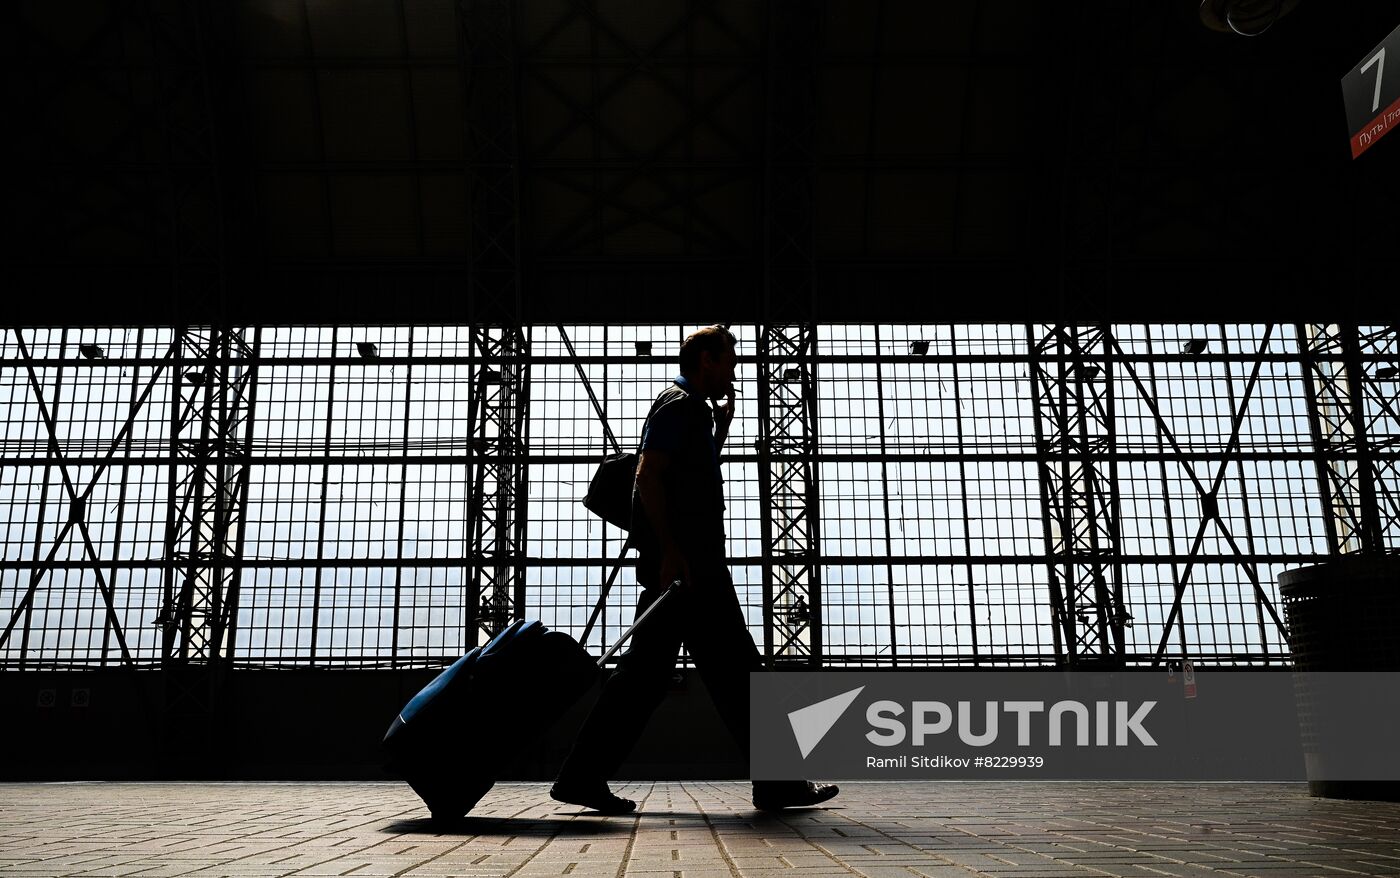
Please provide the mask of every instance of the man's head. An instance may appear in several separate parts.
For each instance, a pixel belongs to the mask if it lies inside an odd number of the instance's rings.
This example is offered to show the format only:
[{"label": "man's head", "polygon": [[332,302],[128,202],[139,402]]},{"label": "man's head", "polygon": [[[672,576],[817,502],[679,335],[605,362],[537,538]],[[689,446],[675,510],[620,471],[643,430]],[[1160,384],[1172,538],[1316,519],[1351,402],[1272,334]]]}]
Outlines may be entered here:
[{"label": "man's head", "polygon": [[679,357],[681,372],[701,396],[707,399],[719,399],[731,394],[735,377],[736,353],[736,338],[726,328],[716,325],[701,329],[689,335],[681,345]]}]

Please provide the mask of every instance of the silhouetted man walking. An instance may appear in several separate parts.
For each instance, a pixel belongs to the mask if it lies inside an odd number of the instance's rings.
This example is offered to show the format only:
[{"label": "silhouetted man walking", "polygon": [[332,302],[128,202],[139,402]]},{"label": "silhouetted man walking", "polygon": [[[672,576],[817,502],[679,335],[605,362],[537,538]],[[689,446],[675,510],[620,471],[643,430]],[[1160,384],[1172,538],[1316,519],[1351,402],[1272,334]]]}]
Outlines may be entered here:
[{"label": "silhouetted man walking", "polygon": [[[553,799],[615,814],[633,811],[636,803],[612,794],[606,781],[616,772],[664,696],[682,644],[687,647],[720,715],[747,758],[749,751],[749,672],[762,669],[761,656],[748,630],[726,563],[723,490],[719,454],[734,415],[735,338],[727,329],[713,325],[689,335],[680,348],[680,376],[658,397],[644,427],[634,495],[631,534],[638,553],[637,582],[644,587],[635,611],[639,616],[677,579],[684,584],[639,629],[602,691],[552,789]],[[837,795],[837,786],[800,781],[754,781],[753,804],[763,810],[816,804]]]}]

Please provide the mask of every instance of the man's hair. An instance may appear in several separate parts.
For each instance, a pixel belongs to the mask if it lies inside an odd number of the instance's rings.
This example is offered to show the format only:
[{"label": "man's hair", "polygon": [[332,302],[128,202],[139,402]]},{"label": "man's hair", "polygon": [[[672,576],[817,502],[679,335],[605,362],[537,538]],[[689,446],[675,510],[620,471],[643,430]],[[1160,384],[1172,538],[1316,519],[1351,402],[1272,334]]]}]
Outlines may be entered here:
[{"label": "man's hair", "polygon": [[726,351],[735,350],[737,343],[735,336],[723,326],[713,325],[696,331],[688,336],[681,345],[679,353],[679,362],[682,373],[690,373],[699,366],[701,354],[708,351],[713,356]]}]

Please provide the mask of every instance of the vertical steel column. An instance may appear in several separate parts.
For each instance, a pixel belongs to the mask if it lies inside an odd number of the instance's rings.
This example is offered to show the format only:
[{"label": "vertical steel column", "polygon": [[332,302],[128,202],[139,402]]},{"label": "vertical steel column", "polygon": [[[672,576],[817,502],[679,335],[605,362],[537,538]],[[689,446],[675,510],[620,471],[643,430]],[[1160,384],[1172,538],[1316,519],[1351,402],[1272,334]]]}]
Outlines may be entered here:
[{"label": "vertical steel column", "polygon": [[761,331],[759,364],[759,470],[764,558],[764,590],[770,612],[764,628],[768,661],[819,664],[821,652],[820,526],[817,466],[814,459],[817,447],[814,361],[816,328],[809,324],[795,327],[767,326]]},{"label": "vertical steel column", "polygon": [[890,664],[897,667],[899,646],[896,619],[895,575],[893,562],[889,560],[896,555],[891,529],[892,523],[890,498],[889,471],[888,431],[885,413],[885,392],[882,366],[878,355],[882,350],[879,324],[873,328],[877,356],[874,364],[876,385],[876,403],[879,433],[880,497],[886,559],[885,570],[887,581],[886,589],[887,609],[889,614]]},{"label": "vertical steel column", "polygon": [[1352,324],[1308,324],[1297,327],[1306,371],[1305,386],[1324,506],[1328,512],[1327,532],[1331,554],[1400,551],[1400,418],[1397,414],[1397,367],[1400,363],[1400,328],[1389,326],[1366,330]]},{"label": "vertical steel column", "polygon": [[1068,321],[1105,313],[1113,294],[1113,271],[1121,77],[1100,82],[1103,69],[1117,69],[1121,49],[1111,30],[1115,19],[1103,4],[1081,4],[1075,13],[1057,19],[1073,59],[1058,90],[1064,99],[1059,128],[1061,174],[1056,325],[1043,326],[1030,332],[1032,397],[1037,421],[1037,459],[1046,514],[1053,624],[1056,630],[1058,660],[1070,666],[1117,664],[1122,661],[1126,613],[1121,601],[1116,466],[1101,456],[1114,450],[1114,398],[1109,326],[1096,323],[1073,325]]},{"label": "vertical steel column", "polygon": [[1116,473],[1111,457],[1115,443],[1112,416],[1112,377],[1109,369],[1107,326],[1043,326],[1032,341],[1033,402],[1038,426],[1037,459],[1048,526],[1046,536],[1052,597],[1052,621],[1065,648],[1061,660],[1070,666],[1121,662],[1127,614],[1121,599]]},{"label": "vertical steel column", "polygon": [[248,197],[242,180],[234,176],[241,125],[236,113],[239,75],[231,37],[234,28],[228,6],[211,1],[148,0],[146,20],[153,57],[159,133],[164,135],[169,198],[170,305],[177,318],[170,406],[170,485],[160,614],[165,722],[161,747],[172,775],[208,774],[225,725],[218,721],[219,695],[231,654],[232,620],[236,611],[242,520],[245,506],[257,354],[227,317],[229,246],[242,234],[237,219]]},{"label": "vertical steel column", "polygon": [[[220,315],[205,327],[177,326],[171,390],[171,468],[163,602],[158,621],[162,628],[162,662],[167,668],[218,662],[225,655],[229,588],[242,513],[241,486],[250,438],[255,355],[239,330],[229,329],[224,318],[227,290],[227,212],[225,180],[229,155],[220,153],[220,141],[234,121],[227,118],[234,74],[226,38],[230,24],[216,3],[151,0],[147,6],[161,132],[165,135],[170,201],[170,240],[168,244],[175,311],[209,309]],[[167,699],[167,707],[193,694],[177,683]]]},{"label": "vertical steel column", "polygon": [[521,202],[519,188],[519,74],[513,4],[510,0],[458,0],[457,15],[464,90],[464,112],[469,163],[468,308],[473,357],[472,392],[469,408],[468,493],[469,520],[467,646],[489,637],[522,616],[524,607],[528,400],[528,336],[521,324],[522,268],[520,256]]},{"label": "vertical steel column", "polygon": [[528,386],[528,339],[522,329],[471,327],[474,354],[482,359],[475,364],[470,407],[471,436],[469,458],[470,481],[468,504],[471,545],[469,551],[471,593],[475,598],[475,639],[466,645],[483,642],[523,615],[525,572],[525,529]]},{"label": "vertical steel column", "polygon": [[819,499],[818,484],[814,306],[816,290],[814,198],[814,151],[817,116],[816,53],[819,43],[821,6],[800,0],[770,0],[768,10],[766,95],[764,305],[759,344],[759,410],[758,467],[764,553],[764,648],[767,664],[792,662],[819,666],[822,652]]},{"label": "vertical steel column", "polygon": [[258,352],[236,329],[181,327],[178,332],[171,393],[171,442],[170,497],[165,548],[163,603],[156,621],[162,628],[163,725],[160,745],[169,777],[218,776],[217,753],[225,744],[220,695],[232,657],[250,463]]},{"label": "vertical steel column", "polygon": [[237,604],[239,557],[250,466],[258,335],[250,346],[241,331],[215,328],[182,328],[179,340],[179,358],[173,379],[172,488],[174,499],[168,520],[166,580],[161,614],[163,663],[170,665],[211,664],[229,658],[231,620]]},{"label": "vertical steel column", "polygon": [[[394,558],[404,560],[404,545],[408,518],[407,471],[414,463],[410,451],[413,428],[412,412],[413,404],[413,377],[415,346],[415,329],[411,326],[408,330],[407,353],[410,361],[406,366],[402,429],[402,459],[399,465],[398,507],[400,511],[396,525]],[[391,667],[398,667],[399,659],[403,591],[406,575],[411,577],[411,573],[402,562],[394,567],[394,597],[392,619]]]}]

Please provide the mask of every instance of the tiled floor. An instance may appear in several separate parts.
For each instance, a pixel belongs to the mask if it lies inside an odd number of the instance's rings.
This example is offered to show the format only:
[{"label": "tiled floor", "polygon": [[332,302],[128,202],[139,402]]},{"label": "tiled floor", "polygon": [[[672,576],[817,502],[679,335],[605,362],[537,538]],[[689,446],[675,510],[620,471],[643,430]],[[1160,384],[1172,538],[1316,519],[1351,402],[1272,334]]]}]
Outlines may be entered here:
[{"label": "tiled floor", "polygon": [[401,784],[0,784],[0,874],[7,876],[457,876],[608,876],[648,873],[649,878],[799,878],[860,874],[878,878],[997,876],[1283,876],[1400,875],[1400,804],[1313,799],[1302,784],[973,783],[851,783],[825,808],[766,815],[752,810],[742,782],[617,784],[614,790],[641,802],[638,814],[602,818],[550,800],[544,784],[499,784],[460,825],[446,832],[431,824],[417,797]]}]

